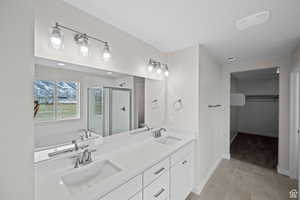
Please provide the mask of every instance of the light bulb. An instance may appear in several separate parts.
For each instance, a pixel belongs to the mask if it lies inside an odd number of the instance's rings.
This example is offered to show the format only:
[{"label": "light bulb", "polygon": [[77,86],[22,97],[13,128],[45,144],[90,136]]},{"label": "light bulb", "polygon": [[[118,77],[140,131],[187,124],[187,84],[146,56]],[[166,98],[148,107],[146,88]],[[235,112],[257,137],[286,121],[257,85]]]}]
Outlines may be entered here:
[{"label": "light bulb", "polygon": [[111,55],[109,47],[107,43],[105,43],[103,52],[102,56],[103,60],[107,62],[111,57]]},{"label": "light bulb", "polygon": [[149,66],[148,64],[148,71],[151,72],[152,72],[154,67],[153,66],[151,63]]},{"label": "light bulb", "polygon": [[63,34],[61,30],[58,26],[58,24],[55,25],[55,26],[50,29],[49,36],[49,42],[51,47],[55,49],[61,49],[63,46]]},{"label": "light bulb", "polygon": [[89,52],[89,50],[88,46],[84,45],[81,45],[80,48],[80,52],[82,56],[88,56]]},{"label": "light bulb", "polygon": [[149,58],[148,67],[148,71],[151,72],[153,71],[154,67],[154,63],[151,58],[150,60]]},{"label": "light bulb", "polygon": [[85,34],[76,34],[74,38],[74,39],[79,46],[79,51],[82,56],[88,56],[89,54],[88,40],[88,36]]},{"label": "light bulb", "polygon": [[165,71],[164,74],[167,78],[169,75],[169,71]]},{"label": "light bulb", "polygon": [[156,72],[159,74],[163,71],[162,70],[160,67],[158,67]]}]

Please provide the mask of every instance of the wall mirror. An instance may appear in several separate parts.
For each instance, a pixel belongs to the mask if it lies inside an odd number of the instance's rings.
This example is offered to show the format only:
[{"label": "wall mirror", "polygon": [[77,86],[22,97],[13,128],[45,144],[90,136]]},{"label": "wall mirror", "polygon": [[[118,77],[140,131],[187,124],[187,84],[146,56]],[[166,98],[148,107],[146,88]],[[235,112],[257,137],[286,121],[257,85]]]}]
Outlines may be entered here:
[{"label": "wall mirror", "polygon": [[33,83],[34,117],[35,147],[37,151],[65,145],[69,144],[73,141],[87,138],[91,139],[111,136],[143,127],[145,122],[145,79],[141,77],[137,77],[129,75],[106,71],[49,60],[41,59],[36,59],[35,70],[35,79]]}]

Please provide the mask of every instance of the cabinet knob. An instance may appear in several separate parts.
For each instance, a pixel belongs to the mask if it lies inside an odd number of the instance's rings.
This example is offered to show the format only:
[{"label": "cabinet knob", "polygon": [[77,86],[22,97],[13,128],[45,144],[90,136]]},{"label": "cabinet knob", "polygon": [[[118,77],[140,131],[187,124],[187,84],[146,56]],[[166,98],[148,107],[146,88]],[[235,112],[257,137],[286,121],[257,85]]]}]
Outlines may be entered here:
[{"label": "cabinet knob", "polygon": [[156,198],[157,198],[166,190],[164,188],[160,188],[162,189],[153,196]]},{"label": "cabinet knob", "polygon": [[153,173],[156,175],[160,174],[161,172],[165,170],[165,168],[163,167],[161,168],[155,172]]},{"label": "cabinet knob", "polygon": [[183,165],[187,163],[187,160],[184,160],[182,163]]}]

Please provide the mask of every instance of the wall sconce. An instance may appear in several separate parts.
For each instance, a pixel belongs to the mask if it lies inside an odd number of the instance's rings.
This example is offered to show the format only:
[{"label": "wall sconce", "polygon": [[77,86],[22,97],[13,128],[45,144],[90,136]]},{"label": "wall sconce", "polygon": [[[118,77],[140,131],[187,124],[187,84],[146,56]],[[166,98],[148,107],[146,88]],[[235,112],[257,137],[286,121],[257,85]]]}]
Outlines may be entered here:
[{"label": "wall sconce", "polygon": [[169,75],[168,65],[154,60],[150,58],[148,64],[148,71],[151,72],[154,70],[157,72],[155,73],[162,74],[160,73],[164,72],[164,74],[167,78]]},{"label": "wall sconce", "polygon": [[74,40],[79,46],[80,55],[85,56],[89,55],[89,40],[93,40],[101,43],[104,44],[104,48],[102,53],[102,57],[104,61],[108,61],[111,57],[111,53],[109,44],[107,42],[97,38],[89,35],[85,33],[80,32],[74,29],[61,25],[56,22],[54,26],[50,29],[49,36],[49,42],[51,47],[55,49],[62,49],[63,47],[63,43],[64,35],[62,29],[70,31],[74,33],[75,33]]}]

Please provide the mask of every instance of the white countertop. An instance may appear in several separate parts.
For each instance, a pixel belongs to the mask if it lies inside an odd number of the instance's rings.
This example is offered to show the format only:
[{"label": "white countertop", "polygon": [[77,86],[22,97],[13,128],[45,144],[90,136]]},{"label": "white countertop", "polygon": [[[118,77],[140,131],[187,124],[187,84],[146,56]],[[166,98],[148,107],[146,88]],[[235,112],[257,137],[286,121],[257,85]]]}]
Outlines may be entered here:
[{"label": "white countertop", "polygon": [[78,169],[74,169],[73,160],[65,157],[51,160],[36,164],[35,169],[36,200],[51,200],[55,199],[60,200],[93,200],[98,199],[136,176],[160,161],[187,144],[194,140],[193,135],[185,134],[180,134],[179,132],[169,131],[162,136],[171,135],[181,139],[180,141],[172,145],[167,145],[156,142],[149,132],[145,132],[134,135],[126,134],[115,137],[113,140],[105,142],[97,147],[97,151],[93,155],[93,163],[83,166],[87,168],[94,163],[103,160],[108,160],[122,169],[121,171],[114,175],[103,180],[87,190],[75,193],[68,190],[61,179],[62,176]]}]

